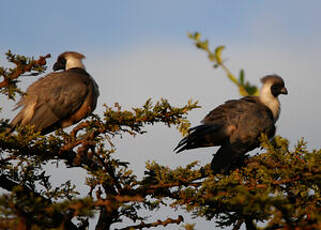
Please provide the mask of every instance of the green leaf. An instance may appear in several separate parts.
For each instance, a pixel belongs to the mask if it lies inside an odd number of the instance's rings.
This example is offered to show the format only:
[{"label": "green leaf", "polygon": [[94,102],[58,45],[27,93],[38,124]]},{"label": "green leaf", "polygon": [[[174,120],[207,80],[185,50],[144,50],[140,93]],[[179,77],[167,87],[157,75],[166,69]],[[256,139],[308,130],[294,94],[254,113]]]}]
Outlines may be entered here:
[{"label": "green leaf", "polygon": [[221,59],[222,52],[225,48],[225,46],[218,46],[215,50],[215,57],[218,64],[222,64],[222,57]]},{"label": "green leaf", "polygon": [[239,81],[241,85],[244,85],[244,80],[245,74],[243,69],[241,69],[239,76]]},{"label": "green leaf", "polygon": [[200,40],[201,34],[197,32],[195,32],[194,35],[194,39],[196,40]]}]

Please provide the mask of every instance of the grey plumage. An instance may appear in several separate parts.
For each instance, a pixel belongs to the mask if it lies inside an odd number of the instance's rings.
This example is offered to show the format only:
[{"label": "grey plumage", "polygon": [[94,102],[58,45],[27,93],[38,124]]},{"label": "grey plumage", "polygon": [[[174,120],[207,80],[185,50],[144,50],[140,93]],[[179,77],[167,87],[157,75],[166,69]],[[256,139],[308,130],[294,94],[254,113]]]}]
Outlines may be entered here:
[{"label": "grey plumage", "polygon": [[81,61],[85,57],[81,54],[76,52],[65,52],[59,56],[53,68],[55,70],[63,69],[63,72],[53,72],[35,82],[28,88],[26,93],[17,104],[16,108],[23,107],[21,110],[12,121],[11,124],[12,129],[19,125],[34,125],[36,130],[40,130],[42,134],[46,134],[60,128],[67,127],[78,122],[93,112],[96,106],[98,95],[99,97],[98,85],[90,75],[86,71]]},{"label": "grey plumage", "polygon": [[280,104],[278,98],[278,94],[287,94],[283,79],[276,75],[270,75],[262,78],[263,85],[258,96],[250,96],[244,97],[238,100],[230,100],[212,110],[202,121],[200,125],[190,129],[188,135],[182,139],[174,150],[178,153],[185,150],[203,147],[217,146],[221,146],[214,156],[211,165],[214,173],[223,172],[227,172],[233,164],[241,160],[247,152],[252,150],[259,146],[259,138],[262,132],[270,138],[274,136],[276,128],[275,123],[278,118],[280,110]]}]

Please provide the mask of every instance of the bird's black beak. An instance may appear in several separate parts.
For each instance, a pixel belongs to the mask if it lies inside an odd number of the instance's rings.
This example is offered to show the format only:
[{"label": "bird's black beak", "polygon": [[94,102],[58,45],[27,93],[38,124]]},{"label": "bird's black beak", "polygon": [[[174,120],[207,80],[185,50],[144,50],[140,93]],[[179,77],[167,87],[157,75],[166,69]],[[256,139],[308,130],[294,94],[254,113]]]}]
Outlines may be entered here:
[{"label": "bird's black beak", "polygon": [[66,68],[65,67],[64,64],[60,62],[56,62],[53,66],[53,70],[56,71],[62,69]]},{"label": "bird's black beak", "polygon": [[282,94],[283,94],[287,95],[288,93],[287,89],[284,87],[283,87],[280,92]]}]

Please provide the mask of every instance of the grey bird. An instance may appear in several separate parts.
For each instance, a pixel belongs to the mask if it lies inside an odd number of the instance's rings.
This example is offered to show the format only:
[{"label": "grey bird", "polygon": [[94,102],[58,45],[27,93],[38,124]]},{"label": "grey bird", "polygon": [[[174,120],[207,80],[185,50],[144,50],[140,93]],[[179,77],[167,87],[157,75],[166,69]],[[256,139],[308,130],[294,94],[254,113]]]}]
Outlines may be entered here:
[{"label": "grey bird", "polygon": [[274,75],[268,75],[261,79],[263,85],[258,96],[247,96],[237,100],[230,100],[212,110],[201,122],[201,125],[191,128],[188,135],[182,139],[174,150],[178,153],[182,151],[197,148],[215,146],[221,146],[215,154],[211,163],[211,167],[214,173],[227,173],[231,168],[233,164],[237,164],[244,156],[248,152],[260,146],[259,138],[263,132],[271,139],[275,134],[276,129],[275,124],[278,119],[280,111],[280,103],[278,97],[279,95],[288,93],[283,80],[280,76]]},{"label": "grey bird", "polygon": [[68,51],[63,53],[58,57],[56,62],[53,67],[53,71],[64,70],[59,72],[53,72],[31,84],[28,88],[25,94],[17,104],[16,109],[22,106],[21,110],[12,121],[10,125],[12,130],[19,125],[33,125],[36,130],[41,131],[42,134],[46,134],[60,128],[64,128],[72,125],[85,118],[93,112],[96,107],[97,101],[99,94],[98,86],[94,79],[87,73],[82,62],[85,56],[77,52]]}]

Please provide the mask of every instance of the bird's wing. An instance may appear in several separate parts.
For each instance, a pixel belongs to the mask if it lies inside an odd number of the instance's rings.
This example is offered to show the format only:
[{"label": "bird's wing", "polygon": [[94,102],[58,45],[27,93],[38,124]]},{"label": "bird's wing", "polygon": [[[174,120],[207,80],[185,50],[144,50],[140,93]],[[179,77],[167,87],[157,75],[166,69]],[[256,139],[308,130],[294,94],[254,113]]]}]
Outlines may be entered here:
[{"label": "bird's wing", "polygon": [[231,144],[238,143],[242,143],[246,146],[251,149],[257,147],[258,143],[258,138],[262,133],[266,133],[270,137],[274,136],[275,131],[275,127],[272,113],[270,109],[261,103],[258,97],[249,96],[238,100],[231,100],[226,102],[225,104],[221,105],[213,110],[204,118],[202,122],[207,125],[212,124],[221,124],[223,131],[227,136]]},{"label": "bird's wing", "polygon": [[238,152],[242,152],[244,153],[253,149],[259,145],[258,138],[262,132],[267,134],[270,138],[274,135],[275,129],[272,112],[265,106],[261,103],[257,97],[245,97],[238,100],[230,100],[211,111],[202,121],[202,125],[190,129],[189,135],[180,141],[178,145],[175,149],[178,152],[188,149],[221,145],[230,144],[237,146]]},{"label": "bird's wing", "polygon": [[35,125],[37,129],[41,130],[74,113],[82,104],[88,93],[89,88],[88,88],[90,77],[88,74],[81,74],[69,71],[64,71],[66,72],[52,73],[43,78],[40,79],[31,85],[27,90],[27,94],[22,101],[25,110],[31,103],[36,103],[32,117],[29,123]]},{"label": "bird's wing", "polygon": [[182,139],[174,150],[178,153],[185,150],[197,148],[201,147],[205,147],[221,145],[227,141],[232,131],[236,128],[235,124],[230,120],[234,116],[238,116],[236,109],[237,108],[235,104],[237,104],[239,100],[233,100],[231,101],[227,101],[226,103],[219,106],[214,109],[201,121],[201,125],[191,128],[188,135]]},{"label": "bird's wing", "polygon": [[259,146],[259,138],[262,132],[270,137],[274,136],[275,130],[273,115],[270,109],[261,103],[257,97],[245,97],[239,100],[234,100],[228,101],[223,105],[215,109],[204,119],[204,123],[210,124],[221,123],[225,124],[222,128],[227,135],[226,139],[221,143],[221,147],[214,156],[211,164],[212,172],[217,173],[221,172],[226,173],[234,166],[239,167],[242,162],[244,162],[244,154]]},{"label": "bird's wing", "polygon": [[175,148],[174,150],[177,153],[181,152],[185,150],[197,148],[202,147],[207,147],[212,146],[219,145],[222,136],[224,139],[224,134],[221,134],[220,129],[221,131],[221,126],[217,125],[200,125],[195,127],[194,127],[189,130],[189,134],[181,140]]}]

